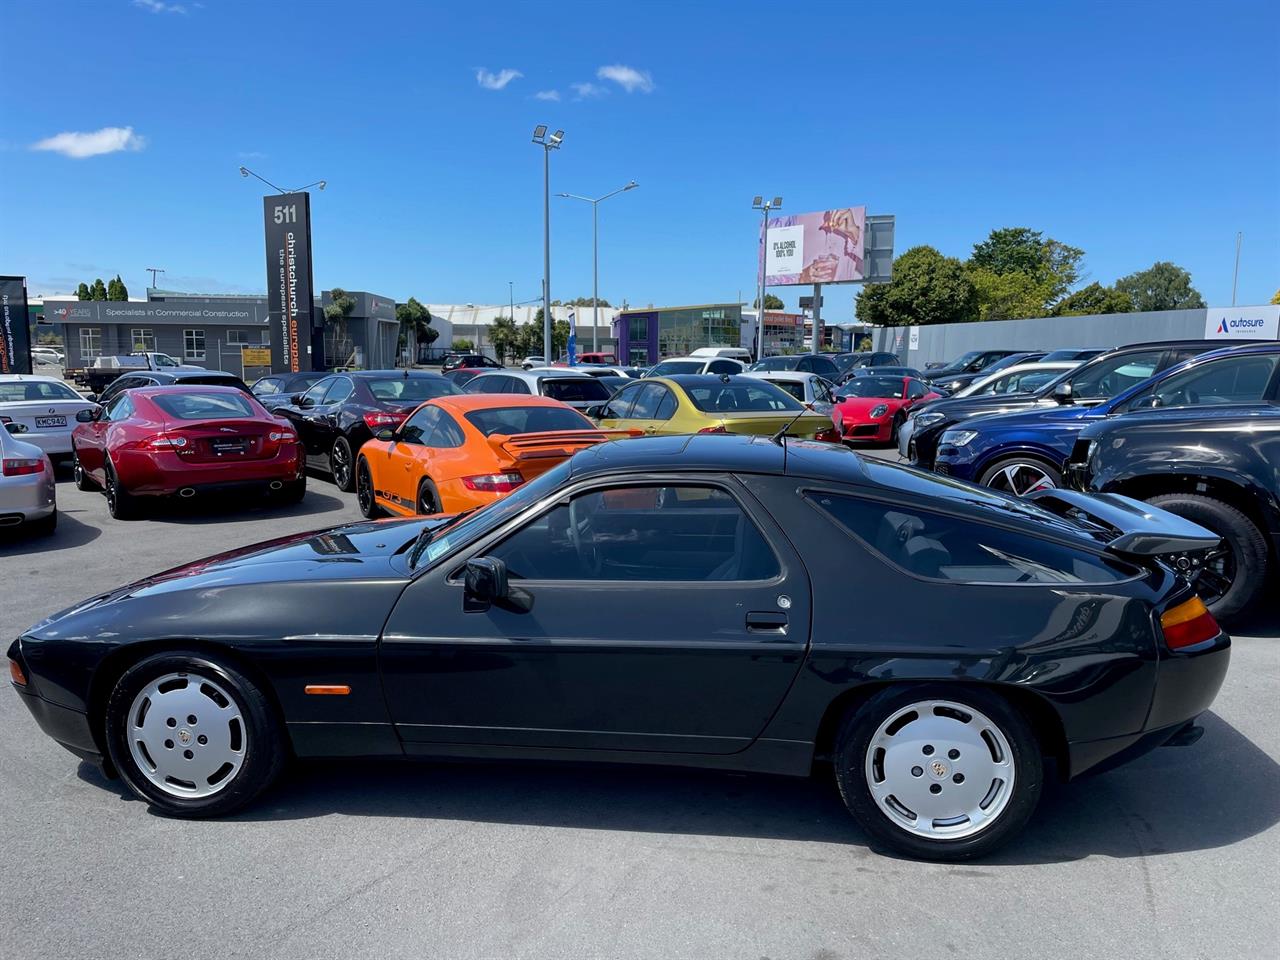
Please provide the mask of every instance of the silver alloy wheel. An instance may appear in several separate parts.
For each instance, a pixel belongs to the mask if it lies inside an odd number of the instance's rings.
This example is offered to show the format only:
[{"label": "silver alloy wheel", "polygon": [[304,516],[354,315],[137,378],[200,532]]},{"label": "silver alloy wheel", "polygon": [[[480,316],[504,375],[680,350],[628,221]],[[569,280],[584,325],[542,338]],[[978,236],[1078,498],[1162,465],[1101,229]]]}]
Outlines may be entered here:
[{"label": "silver alloy wheel", "polygon": [[987,486],[1020,496],[1039,490],[1057,488],[1057,483],[1045,470],[1033,462],[1021,461],[1008,464],[991,478]]},{"label": "silver alloy wheel", "polygon": [[237,703],[218,682],[192,672],[166,674],[148,683],[134,698],[128,713],[126,733],[132,758],[151,785],[168,795],[179,798],[204,798],[216,794],[233,782],[245,759],[247,743],[246,727]]},{"label": "silver alloy wheel", "polygon": [[967,838],[990,828],[998,819],[1013,797],[1016,776],[1009,739],[992,720],[968,705],[944,700],[927,700],[901,707],[882,722],[869,741],[864,763],[866,783],[873,800],[890,821],[905,831],[934,841]]}]

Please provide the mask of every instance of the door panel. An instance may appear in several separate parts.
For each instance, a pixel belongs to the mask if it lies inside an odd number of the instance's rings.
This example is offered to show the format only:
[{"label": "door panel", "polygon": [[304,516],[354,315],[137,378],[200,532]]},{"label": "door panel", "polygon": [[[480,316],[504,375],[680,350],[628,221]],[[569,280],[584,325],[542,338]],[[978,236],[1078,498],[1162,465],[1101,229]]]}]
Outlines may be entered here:
[{"label": "door panel", "polygon": [[[384,687],[402,738],[411,741],[725,754],[744,749],[764,729],[794,679],[807,649],[810,620],[808,576],[781,532],[732,478],[716,482],[617,485],[589,490],[555,506],[496,544],[481,544],[423,575],[404,592],[387,625],[382,646]],[[532,608],[524,613],[498,607],[465,613],[459,571],[467,556],[496,556],[508,563],[512,583],[532,594]]]}]

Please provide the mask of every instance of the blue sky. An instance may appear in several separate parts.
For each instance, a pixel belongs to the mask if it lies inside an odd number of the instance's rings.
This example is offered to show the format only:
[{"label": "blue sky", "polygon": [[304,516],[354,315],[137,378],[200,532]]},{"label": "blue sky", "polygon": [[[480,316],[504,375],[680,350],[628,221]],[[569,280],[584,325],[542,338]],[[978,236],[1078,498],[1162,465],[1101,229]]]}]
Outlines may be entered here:
[{"label": "blue sky", "polygon": [[[1088,278],[1106,282],[1162,259],[1184,265],[1210,304],[1229,304],[1235,232],[1244,231],[1239,302],[1265,303],[1280,284],[1280,89],[1275,58],[1280,9],[1275,3],[805,3],[466,4],[151,0],[13,0],[6,6],[0,113],[0,271],[28,275],[33,294],[120,272],[135,295],[143,293],[149,265],[167,269],[164,286],[206,292],[261,291],[266,285],[259,184],[236,175],[242,162],[287,188],[325,177],[330,187],[312,196],[316,283],[438,302],[505,302],[511,279],[517,300],[538,296],[542,261],[541,151],[528,141],[536,122],[565,128],[565,147],[553,156],[552,190],[599,196],[635,178],[641,187],[601,205],[601,296],[638,305],[753,299],[758,221],[749,204],[754,193],[781,194],[789,213],[855,204],[898,216],[898,251],[925,242],[961,258],[994,227],[1025,224],[1085,250]],[[590,206],[554,199],[552,296],[591,295]],[[827,288],[825,317],[849,319],[854,287]],[[791,308],[807,288],[776,289]],[[121,148],[78,159],[65,151]]]}]

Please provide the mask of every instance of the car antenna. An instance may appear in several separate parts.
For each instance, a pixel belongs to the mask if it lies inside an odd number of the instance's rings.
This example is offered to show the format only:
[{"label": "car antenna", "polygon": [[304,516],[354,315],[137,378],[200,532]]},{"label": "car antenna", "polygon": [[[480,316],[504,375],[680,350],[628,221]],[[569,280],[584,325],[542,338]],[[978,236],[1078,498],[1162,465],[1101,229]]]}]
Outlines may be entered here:
[{"label": "car antenna", "polygon": [[770,437],[770,441],[780,446],[785,446],[784,439],[786,433],[796,421],[810,411],[807,407],[802,409],[798,413],[774,434]]}]

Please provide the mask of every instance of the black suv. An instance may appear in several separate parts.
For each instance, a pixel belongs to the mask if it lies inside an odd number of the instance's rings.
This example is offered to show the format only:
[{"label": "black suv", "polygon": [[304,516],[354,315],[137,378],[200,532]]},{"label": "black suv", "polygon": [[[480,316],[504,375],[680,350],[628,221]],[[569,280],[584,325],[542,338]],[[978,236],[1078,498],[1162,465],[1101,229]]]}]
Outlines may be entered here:
[{"label": "black suv", "polygon": [[495,368],[502,369],[503,365],[497,361],[481,354],[471,353],[451,354],[445,357],[441,369],[442,373],[457,369],[464,369]]},{"label": "black suv", "polygon": [[1222,536],[1222,543],[1212,550],[1181,554],[1163,558],[1194,581],[1198,592],[1215,617],[1227,618],[1245,611],[1261,594],[1280,544],[1280,407],[1267,403],[1143,411],[1089,425],[1080,434],[1066,466],[1066,482],[1085,492],[1117,493],[1139,499],[1186,518]]},{"label": "black suv", "polygon": [[1062,375],[1034,393],[941,399],[917,406],[899,434],[899,452],[921,469],[933,469],[937,447],[943,432],[958,422],[979,416],[993,415],[1073,403],[1092,405],[1102,402],[1176,364],[1207,352],[1258,341],[1229,342],[1202,340],[1152,342],[1131,344],[1101,355]]}]

